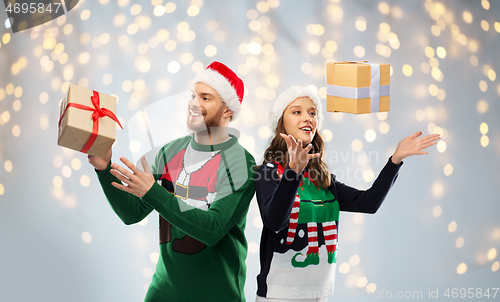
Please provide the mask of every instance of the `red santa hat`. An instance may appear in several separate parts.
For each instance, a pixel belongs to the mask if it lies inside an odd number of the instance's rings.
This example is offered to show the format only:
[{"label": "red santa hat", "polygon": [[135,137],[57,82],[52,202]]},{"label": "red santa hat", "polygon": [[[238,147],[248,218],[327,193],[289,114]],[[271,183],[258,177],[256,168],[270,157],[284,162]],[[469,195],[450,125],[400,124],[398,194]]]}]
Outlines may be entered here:
[{"label": "red santa hat", "polygon": [[194,84],[201,82],[211,87],[218,93],[222,100],[228,107],[232,112],[233,110],[232,120],[236,119],[239,114],[244,93],[244,85],[242,80],[229,68],[220,62],[214,61],[204,70],[196,75],[194,80]]},{"label": "red santa hat", "polygon": [[288,106],[292,102],[301,97],[308,97],[313,103],[316,108],[317,112],[317,129],[320,129],[323,120],[322,107],[321,101],[318,95],[312,90],[304,86],[298,85],[294,85],[285,90],[279,97],[275,99],[271,106],[269,117],[269,127],[272,132],[276,132],[279,119],[282,117],[284,111]]}]

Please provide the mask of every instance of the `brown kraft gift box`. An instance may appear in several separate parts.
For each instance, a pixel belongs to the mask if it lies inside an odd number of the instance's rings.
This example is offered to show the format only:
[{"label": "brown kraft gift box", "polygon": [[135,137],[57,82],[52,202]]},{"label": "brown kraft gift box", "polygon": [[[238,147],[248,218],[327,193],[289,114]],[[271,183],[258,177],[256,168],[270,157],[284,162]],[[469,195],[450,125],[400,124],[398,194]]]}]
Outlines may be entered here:
[{"label": "brown kraft gift box", "polygon": [[116,125],[118,120],[115,115],[116,111],[116,98],[114,97],[72,84],[70,84],[68,90],[61,103],[58,137],[58,145],[77,151],[104,158],[114,142],[116,138]]},{"label": "brown kraft gift box", "polygon": [[[371,113],[372,107],[370,94],[372,85],[371,80],[372,76],[371,71],[371,67],[368,63],[354,62],[328,62],[326,66],[327,72],[326,80],[327,88],[327,111],[334,112],[342,112],[358,114]],[[390,87],[390,64],[376,64],[380,66],[380,94],[378,106],[378,112],[390,111],[390,97],[389,93]]]}]

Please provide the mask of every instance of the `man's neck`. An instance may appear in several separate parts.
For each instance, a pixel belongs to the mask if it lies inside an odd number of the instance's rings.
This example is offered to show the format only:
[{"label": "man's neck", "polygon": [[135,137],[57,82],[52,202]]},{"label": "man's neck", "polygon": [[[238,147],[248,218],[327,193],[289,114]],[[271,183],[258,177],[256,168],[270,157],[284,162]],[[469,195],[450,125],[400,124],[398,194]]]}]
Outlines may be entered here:
[{"label": "man's neck", "polygon": [[226,127],[218,127],[208,130],[201,131],[199,132],[195,132],[194,137],[195,142],[202,145],[216,145],[221,143],[225,141],[229,138]]}]

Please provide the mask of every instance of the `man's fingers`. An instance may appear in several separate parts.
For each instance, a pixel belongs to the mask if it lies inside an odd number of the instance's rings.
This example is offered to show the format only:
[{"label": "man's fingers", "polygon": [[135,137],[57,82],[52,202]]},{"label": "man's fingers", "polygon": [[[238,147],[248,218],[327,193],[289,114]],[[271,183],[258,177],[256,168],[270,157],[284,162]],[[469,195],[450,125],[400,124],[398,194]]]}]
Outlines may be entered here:
[{"label": "man's fingers", "polygon": [[131,178],[132,174],[131,172],[117,164],[113,163],[111,166],[111,167],[119,172],[123,175],[128,178]]},{"label": "man's fingers", "polygon": [[133,173],[137,173],[138,171],[137,167],[130,161],[126,158],[124,157],[120,157],[120,159]]},{"label": "man's fingers", "polygon": [[144,155],[143,157],[142,155],[141,161],[144,171],[145,172],[149,174],[152,174],[152,171],[147,162]]},{"label": "man's fingers", "polygon": [[131,193],[131,188],[127,186],[122,185],[115,182],[112,182],[112,185],[117,188],[121,190],[126,192]]},{"label": "man's fingers", "polygon": [[111,168],[110,173],[116,177],[121,181],[126,184],[129,185],[131,184],[131,182],[130,178],[125,177],[125,176],[114,169],[112,169]]}]

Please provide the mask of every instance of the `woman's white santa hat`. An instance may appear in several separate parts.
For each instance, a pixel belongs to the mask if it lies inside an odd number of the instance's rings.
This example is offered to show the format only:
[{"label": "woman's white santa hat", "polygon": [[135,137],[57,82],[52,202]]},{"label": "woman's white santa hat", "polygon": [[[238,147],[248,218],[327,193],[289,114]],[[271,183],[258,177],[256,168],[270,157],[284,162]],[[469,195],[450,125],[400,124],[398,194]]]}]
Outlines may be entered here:
[{"label": "woman's white santa hat", "polygon": [[290,87],[286,90],[272,103],[269,118],[269,126],[271,131],[275,133],[279,119],[282,117],[283,113],[287,106],[298,98],[303,97],[307,97],[311,99],[317,111],[317,129],[319,129],[321,125],[323,118],[322,109],[322,105],[319,96],[315,92],[308,88],[304,86],[299,85],[295,85]]},{"label": "woman's white santa hat", "polygon": [[242,99],[244,94],[244,85],[242,80],[229,68],[220,62],[214,61],[204,70],[196,75],[194,80],[194,84],[201,82],[211,87],[218,93],[222,100],[228,107],[233,112],[232,116],[232,120],[236,119],[240,112]]}]

